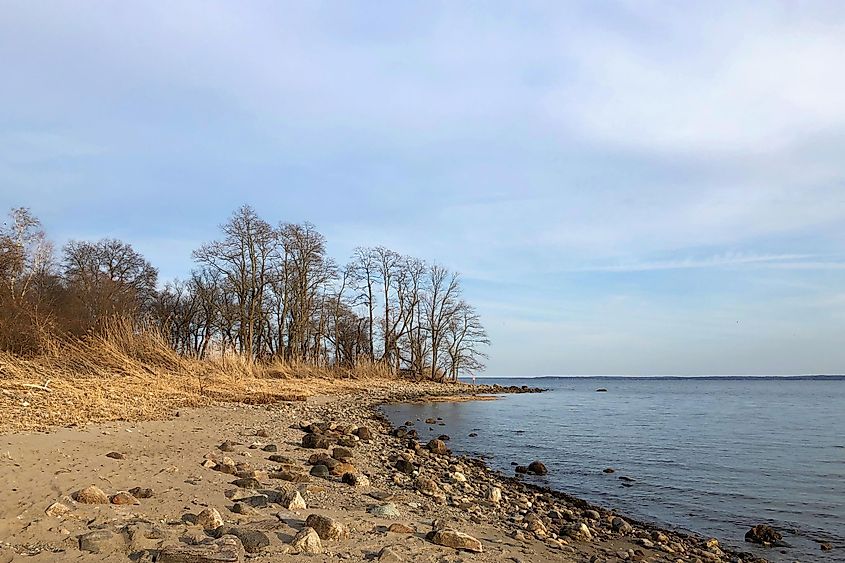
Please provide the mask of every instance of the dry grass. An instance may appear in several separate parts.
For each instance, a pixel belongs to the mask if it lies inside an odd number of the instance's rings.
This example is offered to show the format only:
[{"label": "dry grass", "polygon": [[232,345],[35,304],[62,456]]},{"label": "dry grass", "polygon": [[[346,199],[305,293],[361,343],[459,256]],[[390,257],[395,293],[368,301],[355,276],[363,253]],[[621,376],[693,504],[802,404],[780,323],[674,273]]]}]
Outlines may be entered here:
[{"label": "dry grass", "polygon": [[301,400],[310,395],[361,386],[362,381],[390,376],[378,365],[362,366],[354,370],[327,370],[304,365],[290,365],[279,362],[268,364],[251,363],[240,357],[229,357],[203,361],[182,357],[173,351],[161,336],[152,331],[136,332],[128,323],[116,323],[99,335],[80,340],[52,340],[41,355],[28,359],[0,352],[0,433],[115,420],[143,420],[167,417],[180,408],[202,406],[220,402],[236,402],[262,404],[284,400]]}]

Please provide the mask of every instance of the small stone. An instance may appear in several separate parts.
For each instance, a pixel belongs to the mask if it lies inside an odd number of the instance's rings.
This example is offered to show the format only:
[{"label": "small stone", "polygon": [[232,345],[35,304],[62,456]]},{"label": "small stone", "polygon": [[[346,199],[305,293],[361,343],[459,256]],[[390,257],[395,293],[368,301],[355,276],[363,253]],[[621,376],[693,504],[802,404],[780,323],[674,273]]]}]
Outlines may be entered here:
[{"label": "small stone", "polygon": [[745,535],[745,541],[755,543],[762,545],[774,545],[782,540],[782,535],[771,527],[767,525],[757,525],[750,529]]},{"label": "small stone", "polygon": [[356,429],[355,433],[362,441],[366,441],[368,442],[372,440],[372,433],[369,428],[365,426],[361,426]]},{"label": "small stone", "polygon": [[484,552],[481,542],[477,539],[467,534],[448,528],[436,530],[427,535],[427,539],[435,544],[460,550],[464,550],[476,553]]},{"label": "small stone", "polygon": [[541,462],[535,460],[528,465],[528,472],[533,474],[542,476],[543,475],[547,475],[548,471],[545,465]]},{"label": "small stone", "polygon": [[246,503],[238,502],[233,505],[231,511],[234,513],[244,515],[253,515],[260,514],[260,512],[248,504]]},{"label": "small stone", "polygon": [[394,503],[390,502],[382,505],[374,505],[368,508],[368,512],[376,517],[385,518],[397,518],[401,516],[397,507]]},{"label": "small stone", "polygon": [[117,460],[122,460],[126,458],[127,457],[123,454],[118,452],[110,452],[106,454],[106,457]]},{"label": "small stone", "polygon": [[415,528],[406,524],[400,523],[392,523],[388,528],[388,532],[402,534],[412,534],[416,532]]},{"label": "small stone", "polygon": [[444,441],[439,439],[434,439],[429,441],[426,447],[431,452],[436,454],[443,455],[448,453],[448,449]]},{"label": "small stone", "polygon": [[400,472],[408,475],[413,474],[416,468],[413,463],[403,458],[399,458],[395,463],[394,467]]},{"label": "small stone", "polygon": [[45,512],[48,516],[56,518],[61,518],[68,514],[72,511],[70,507],[60,502],[55,502],[47,508]]},{"label": "small stone", "polygon": [[113,495],[110,499],[111,503],[117,505],[136,505],[141,504],[136,497],[130,493],[125,491],[120,491]]},{"label": "small stone", "polygon": [[610,474],[616,473],[614,472],[616,471],[612,468],[607,468],[603,470],[603,473]]},{"label": "small stone", "polygon": [[488,501],[498,505],[502,501],[502,492],[501,488],[493,486],[488,489],[486,497]]},{"label": "small stone", "polygon": [[256,436],[260,437],[265,438],[269,437],[270,435],[268,431],[264,429],[260,429],[256,432]]},{"label": "small stone", "polygon": [[233,536],[226,536],[214,541],[195,545],[180,544],[168,546],[161,550],[157,559],[156,563],[242,563],[244,549],[240,540]]},{"label": "small stone", "polygon": [[561,531],[561,535],[565,535],[577,540],[587,542],[592,540],[592,534],[589,528],[586,524],[576,522],[569,525],[562,530]]},{"label": "small stone", "polygon": [[331,445],[331,440],[325,436],[313,433],[310,433],[303,436],[301,444],[304,448],[315,449],[328,449]]},{"label": "small stone", "polygon": [[278,500],[278,504],[288,510],[294,511],[307,509],[306,502],[298,490],[285,490],[280,493]]},{"label": "small stone", "polygon": [[385,546],[379,553],[378,557],[378,561],[382,563],[403,563],[404,560],[401,556],[396,548],[389,546]]},{"label": "small stone", "polygon": [[150,488],[135,487],[129,490],[132,495],[138,499],[146,499],[154,497],[154,491]]},{"label": "small stone", "polygon": [[351,449],[342,447],[335,447],[332,452],[332,457],[337,460],[342,461],[348,461],[352,459],[353,455]]},{"label": "small stone", "polygon": [[330,473],[329,469],[326,465],[320,464],[313,466],[310,471],[310,475],[317,477],[324,478],[330,478]]},{"label": "small stone", "polygon": [[198,515],[196,523],[205,530],[212,530],[222,526],[224,522],[219,512],[214,508],[206,508]]},{"label": "small stone", "polygon": [[260,482],[256,479],[252,477],[247,477],[238,479],[232,482],[232,484],[240,488],[249,489],[260,489],[262,486]]},{"label": "small stone", "polygon": [[269,445],[265,445],[262,449],[264,452],[273,453],[277,452],[278,451],[278,447],[274,444],[267,444]]},{"label": "small stone", "polygon": [[621,534],[627,534],[631,532],[633,528],[628,522],[623,519],[619,517],[614,517],[611,522],[611,526],[614,531]]},{"label": "small stone", "polygon": [[72,496],[75,501],[84,504],[109,504],[109,498],[103,491],[97,487],[93,485],[75,492]]},{"label": "small stone", "polygon": [[349,538],[349,529],[343,524],[332,518],[315,514],[310,514],[305,521],[307,526],[314,529],[322,540],[340,540]]},{"label": "small stone", "polygon": [[115,551],[124,544],[122,537],[108,530],[94,530],[79,537],[79,550],[97,554],[103,554]]},{"label": "small stone", "polygon": [[833,546],[831,543],[825,542],[820,544],[820,549],[823,551],[831,551],[833,550]]},{"label": "small stone", "polygon": [[227,440],[220,444],[219,449],[224,452],[234,452],[235,450],[235,444],[232,442]]},{"label": "small stone", "polygon": [[434,497],[439,497],[443,495],[441,489],[435,481],[426,477],[420,477],[415,480],[414,485],[417,490],[424,495]]},{"label": "small stone", "polygon": [[363,488],[370,486],[370,482],[368,477],[362,474],[354,472],[347,472],[342,475],[341,481],[346,484],[350,485],[354,487]]},{"label": "small stone", "polygon": [[291,542],[291,547],[296,551],[300,553],[311,554],[320,554],[324,552],[319,534],[312,527],[305,527],[297,533]]}]

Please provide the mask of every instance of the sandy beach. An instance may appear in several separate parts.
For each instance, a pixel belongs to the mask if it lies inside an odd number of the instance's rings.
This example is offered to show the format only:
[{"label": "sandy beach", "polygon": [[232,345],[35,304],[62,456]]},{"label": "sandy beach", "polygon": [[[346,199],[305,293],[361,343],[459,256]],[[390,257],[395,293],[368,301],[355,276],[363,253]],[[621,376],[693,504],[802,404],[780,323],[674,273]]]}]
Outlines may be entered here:
[{"label": "sandy beach", "polygon": [[453,457],[438,444],[411,444],[405,430],[392,430],[374,408],[386,402],[464,395],[464,387],[429,385],[411,386],[394,383],[267,405],[232,404],[180,410],[167,420],[100,423],[43,432],[12,433],[0,437],[0,479],[8,485],[0,500],[0,561],[294,561],[309,553],[312,560],[385,561],[741,561],[741,556],[723,552],[714,540],[691,538],[632,522],[584,502],[526,486],[511,478],[493,474],[479,462]]}]

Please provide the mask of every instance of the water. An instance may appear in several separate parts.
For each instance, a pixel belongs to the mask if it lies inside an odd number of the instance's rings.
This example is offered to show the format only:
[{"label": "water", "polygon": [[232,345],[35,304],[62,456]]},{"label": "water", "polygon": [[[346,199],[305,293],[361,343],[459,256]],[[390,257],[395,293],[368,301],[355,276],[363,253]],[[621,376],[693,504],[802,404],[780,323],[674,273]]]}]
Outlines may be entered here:
[{"label": "water", "polygon": [[[550,389],[544,394],[504,395],[500,400],[384,406],[384,412],[396,426],[410,420],[442,417],[446,425],[432,427],[419,422],[414,426],[424,438],[449,433],[453,452],[484,457],[492,468],[512,474],[512,461],[525,465],[538,458],[551,470],[547,478],[532,477],[528,480],[560,490],[639,519],[707,536],[774,561],[845,561],[845,380],[777,380],[544,378],[483,381],[504,384],[530,384]],[[781,530],[791,546],[783,555],[776,549],[757,548],[743,541],[746,530],[758,523],[767,523]],[[820,551],[820,540],[834,544],[833,552]],[[631,487],[622,486],[621,475],[635,479]],[[602,473],[608,466],[616,470],[615,474]],[[600,386],[608,389],[607,393],[595,392]]]}]

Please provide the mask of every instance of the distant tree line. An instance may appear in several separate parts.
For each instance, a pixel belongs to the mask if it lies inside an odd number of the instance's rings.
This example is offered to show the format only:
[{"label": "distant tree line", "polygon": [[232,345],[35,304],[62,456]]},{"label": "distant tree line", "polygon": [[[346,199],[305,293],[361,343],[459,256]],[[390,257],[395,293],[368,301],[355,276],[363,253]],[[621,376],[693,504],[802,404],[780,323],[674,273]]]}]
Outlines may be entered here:
[{"label": "distant tree line", "polygon": [[14,209],[0,231],[0,350],[20,354],[36,353],[44,339],[54,335],[81,337],[96,330],[111,318],[132,319],[138,327],[156,326],[180,354],[201,359],[217,355],[237,354],[252,362],[280,361],[327,367],[353,367],[362,362],[378,363],[390,371],[411,377],[444,380],[484,368],[484,347],[490,343],[477,311],[463,299],[460,276],[437,264],[396,253],[384,247],[357,248],[347,265],[339,265],[327,255],[325,238],[311,223],[271,225],[249,206],[238,208],[221,228],[219,237],[193,251],[195,267],[188,279],[172,281],[159,288],[157,270],[129,244],[118,240],[73,241],[64,246],[58,259],[38,220],[25,208]]}]

